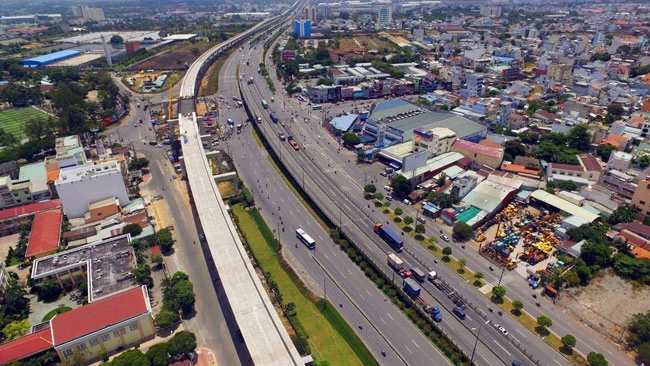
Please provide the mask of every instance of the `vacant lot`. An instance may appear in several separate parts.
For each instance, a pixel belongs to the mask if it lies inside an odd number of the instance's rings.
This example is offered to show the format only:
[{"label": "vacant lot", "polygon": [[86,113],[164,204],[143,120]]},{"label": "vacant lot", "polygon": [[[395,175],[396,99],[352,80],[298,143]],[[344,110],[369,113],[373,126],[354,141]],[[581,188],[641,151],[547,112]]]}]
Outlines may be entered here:
[{"label": "vacant lot", "polygon": [[49,118],[49,115],[34,108],[30,107],[15,109],[0,112],[0,126],[4,131],[13,135],[19,140],[27,138],[23,131],[23,127],[28,120],[39,117],[45,118]]},{"label": "vacant lot", "polygon": [[380,51],[384,48],[389,48],[387,49],[391,52],[396,50],[387,42],[377,37],[372,38],[367,36],[357,36],[350,38],[346,38],[340,39],[339,44],[339,50],[346,50],[360,47],[364,47],[368,50],[376,50]]},{"label": "vacant lot", "polygon": [[149,59],[136,64],[130,67],[129,70],[181,70],[186,68],[185,65],[189,65],[199,57],[204,52],[210,48],[213,44],[203,43],[198,43],[194,44],[187,44],[162,53]]},{"label": "vacant lot", "polygon": [[569,309],[571,313],[579,317],[582,321],[618,342],[627,323],[633,314],[647,312],[650,308],[648,301],[650,297],[650,290],[646,287],[637,287],[633,284],[615,275],[609,269],[601,276],[593,280],[590,286],[566,290],[558,303],[563,307]]}]

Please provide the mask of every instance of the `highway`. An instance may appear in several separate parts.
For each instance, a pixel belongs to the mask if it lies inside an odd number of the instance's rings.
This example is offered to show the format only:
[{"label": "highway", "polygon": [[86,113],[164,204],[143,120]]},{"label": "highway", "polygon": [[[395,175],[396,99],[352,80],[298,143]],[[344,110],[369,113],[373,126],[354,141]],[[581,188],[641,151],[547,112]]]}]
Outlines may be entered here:
[{"label": "highway", "polygon": [[[411,365],[428,364],[444,365],[450,363],[423,335],[365,276],[330,239],[327,232],[320,226],[285,183],[267,159],[266,151],[258,148],[248,126],[241,135],[235,135],[226,143],[221,141],[219,147],[228,149],[235,162],[239,175],[252,192],[264,218],[280,237],[286,257],[293,258],[290,263],[296,263],[301,279],[310,284],[315,291],[329,300],[357,333],[380,363],[386,365],[407,364]],[[239,94],[235,71],[241,52],[236,52],[223,65],[219,79],[219,93],[228,97]],[[302,244],[298,245],[295,233],[296,228],[302,228],[317,241],[316,251],[309,251]],[[244,109],[231,109],[221,108],[220,121],[230,118],[238,122],[247,119]],[[244,46],[244,51],[247,55],[249,48]],[[386,353],[385,357],[380,354],[382,350]]]},{"label": "highway", "polygon": [[[283,122],[284,126],[273,124],[268,117],[268,112],[272,110],[281,117],[281,121],[290,121],[289,115],[283,110],[275,110],[282,105],[277,92],[275,103],[269,103],[269,110],[263,110],[259,101],[263,99],[271,101],[271,94],[265,94],[266,84],[261,76],[254,76],[255,84],[250,88],[242,83],[245,100],[255,100],[255,103],[249,103],[252,113],[263,118],[264,122],[260,126],[277,154],[282,157],[283,164],[289,168],[297,182],[302,185],[318,205],[337,223],[339,216],[344,230],[358,244],[362,244],[362,248],[366,253],[374,252],[373,261],[387,272],[389,279],[392,273],[385,264],[387,247],[380,247],[374,241],[377,237],[372,231],[373,221],[368,220],[364,213],[359,214],[361,205],[356,203],[345,203],[351,195],[360,193],[358,189],[342,192],[336,189],[339,182],[332,179],[338,174],[334,164],[322,168],[326,173],[321,172],[321,168],[315,165],[313,160],[318,161],[318,157],[305,154],[305,150],[313,151],[318,142],[309,143],[303,142],[302,136],[312,134],[307,132],[296,132],[300,126],[311,124],[302,122]],[[454,306],[445,296],[437,302],[426,292],[423,297],[432,305],[439,304],[443,306],[443,327],[468,355],[471,353],[475,338],[470,328],[479,326],[485,321],[477,317],[469,316],[465,322],[459,323],[449,311]],[[493,342],[495,346],[490,343],[479,342],[475,362],[479,364],[504,364],[516,359],[521,360],[526,358],[508,342],[503,341],[503,337],[493,329],[483,332],[483,338],[492,332],[495,336]],[[286,142],[281,142],[277,137],[278,128],[298,139],[302,149],[298,152],[293,151]],[[252,68],[247,72],[243,65],[239,72],[255,75],[256,71]],[[260,56],[252,54],[251,65],[257,65]],[[504,347],[503,355],[490,349]],[[357,217],[349,216],[351,211],[357,211]],[[329,196],[327,202],[322,199]],[[431,285],[424,285],[425,289]]]}]

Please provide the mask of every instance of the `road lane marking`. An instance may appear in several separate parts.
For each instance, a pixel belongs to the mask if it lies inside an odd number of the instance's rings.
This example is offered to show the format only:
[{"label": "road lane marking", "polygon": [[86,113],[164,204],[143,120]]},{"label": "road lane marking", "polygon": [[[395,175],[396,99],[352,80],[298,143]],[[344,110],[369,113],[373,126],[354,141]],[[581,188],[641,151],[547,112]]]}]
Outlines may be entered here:
[{"label": "road lane marking", "polygon": [[516,331],[520,334],[525,338],[526,338],[526,335],[519,330],[517,328]]},{"label": "road lane marking", "polygon": [[559,365],[563,365],[561,363],[554,359],[553,360],[554,362]]},{"label": "road lane marking", "polygon": [[413,352],[407,347],[409,346],[404,345],[404,347],[409,353],[413,354]]},{"label": "road lane marking", "polygon": [[328,258],[327,254],[323,253],[325,254],[323,254],[325,258],[329,261],[329,256]]},{"label": "road lane marking", "polygon": [[386,325],[387,325],[386,321],[382,318],[380,317],[379,319]]},{"label": "road lane marking", "polygon": [[499,343],[495,340],[493,340],[494,343],[505,352],[510,356],[511,356],[511,353],[510,353]]},{"label": "road lane marking", "polygon": [[419,350],[420,348],[420,347],[412,338],[411,341]]},{"label": "road lane marking", "polygon": [[394,318],[389,314],[391,313],[387,313],[387,315],[390,319],[394,321]]}]

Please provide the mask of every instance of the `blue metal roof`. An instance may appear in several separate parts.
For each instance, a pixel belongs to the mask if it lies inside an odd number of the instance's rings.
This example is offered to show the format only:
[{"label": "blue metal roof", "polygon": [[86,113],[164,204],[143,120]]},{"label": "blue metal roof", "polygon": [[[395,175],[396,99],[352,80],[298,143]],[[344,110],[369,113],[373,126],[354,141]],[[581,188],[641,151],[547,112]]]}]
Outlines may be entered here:
[{"label": "blue metal roof", "polygon": [[64,50],[24,60],[23,61],[23,66],[37,66],[50,64],[58,61],[81,55],[81,52],[77,50]]},{"label": "blue metal roof", "polygon": [[331,120],[330,124],[335,128],[344,132],[348,131],[358,116],[358,114],[348,114],[348,115],[337,117]]}]

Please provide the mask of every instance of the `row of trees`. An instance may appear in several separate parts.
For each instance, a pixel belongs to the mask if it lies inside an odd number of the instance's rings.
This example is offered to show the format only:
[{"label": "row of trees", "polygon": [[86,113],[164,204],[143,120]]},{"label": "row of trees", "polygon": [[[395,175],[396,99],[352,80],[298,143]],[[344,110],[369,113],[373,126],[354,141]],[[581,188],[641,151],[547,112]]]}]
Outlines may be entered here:
[{"label": "row of trees", "polygon": [[171,325],[180,320],[180,312],[182,312],[186,317],[194,312],[195,298],[193,287],[188,275],[182,272],[176,272],[171,278],[167,278],[162,282],[163,304],[163,308],[156,316],[154,320],[155,324],[160,327],[166,327]]},{"label": "row of trees", "polygon": [[188,354],[194,352],[197,346],[196,337],[191,331],[180,331],[173,336],[169,341],[158,343],[150,347],[146,354],[142,353],[139,349],[135,349],[129,350],[115,357],[108,365],[113,366],[167,366],[172,361],[182,360]]}]

